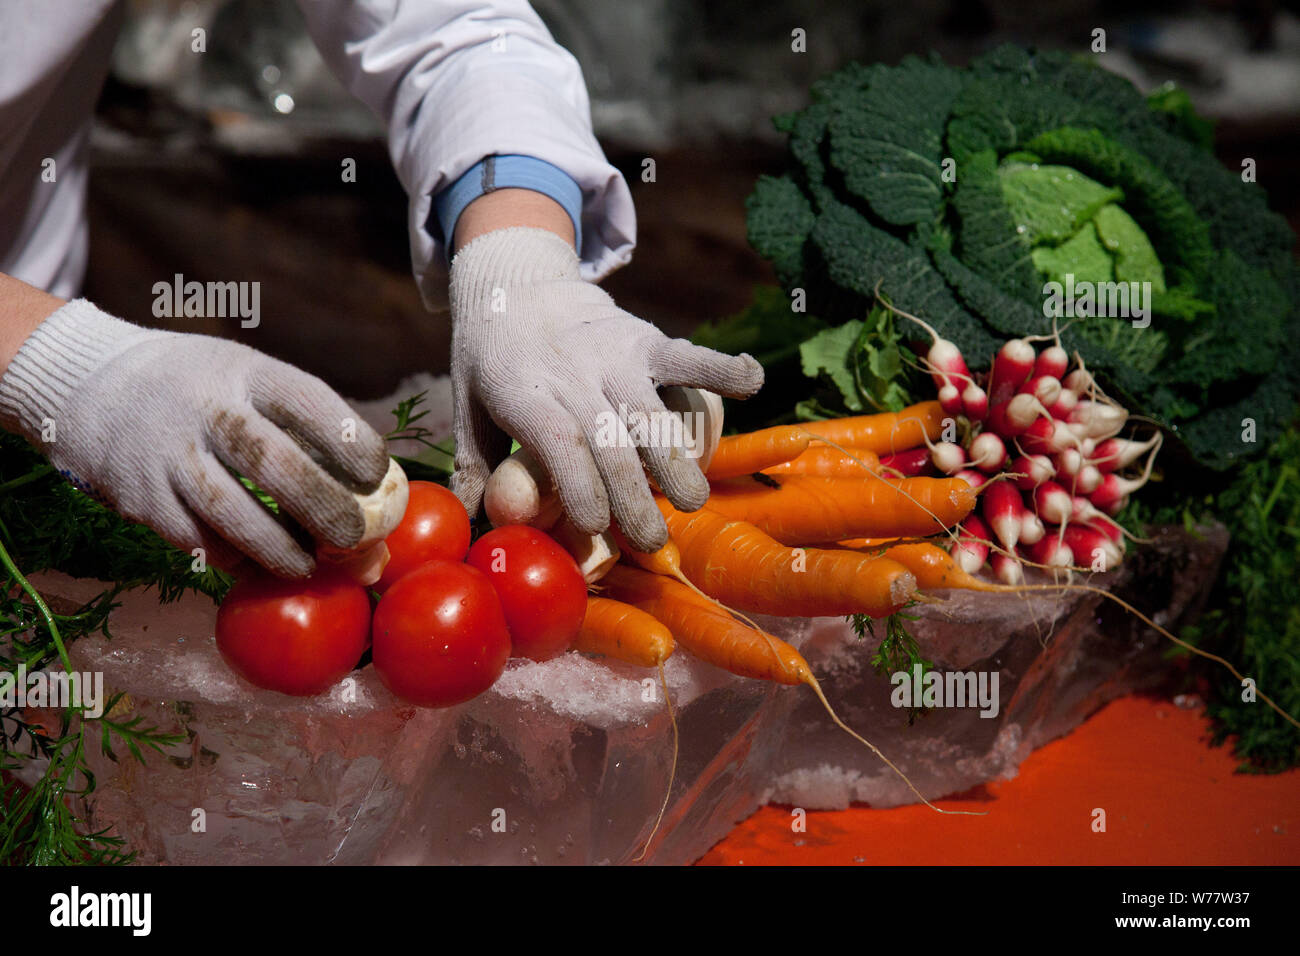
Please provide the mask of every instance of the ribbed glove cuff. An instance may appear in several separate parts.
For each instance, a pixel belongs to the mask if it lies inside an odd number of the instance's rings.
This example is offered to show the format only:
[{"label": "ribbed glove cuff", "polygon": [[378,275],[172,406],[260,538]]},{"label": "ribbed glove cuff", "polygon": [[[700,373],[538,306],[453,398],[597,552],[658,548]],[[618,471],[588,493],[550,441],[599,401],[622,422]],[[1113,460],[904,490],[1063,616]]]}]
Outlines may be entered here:
[{"label": "ribbed glove cuff", "polygon": [[455,314],[465,314],[476,305],[492,310],[494,288],[506,289],[521,283],[534,283],[581,279],[579,257],[568,242],[549,230],[529,227],[511,227],[492,231],[475,239],[457,252],[452,263],[450,292]]},{"label": "ribbed glove cuff", "polygon": [[85,378],[137,338],[151,332],[107,314],[85,299],[77,299],[67,303],[46,318],[26,340],[0,380],[0,426],[17,433],[38,444],[43,421],[48,418],[56,420],[69,399]]}]

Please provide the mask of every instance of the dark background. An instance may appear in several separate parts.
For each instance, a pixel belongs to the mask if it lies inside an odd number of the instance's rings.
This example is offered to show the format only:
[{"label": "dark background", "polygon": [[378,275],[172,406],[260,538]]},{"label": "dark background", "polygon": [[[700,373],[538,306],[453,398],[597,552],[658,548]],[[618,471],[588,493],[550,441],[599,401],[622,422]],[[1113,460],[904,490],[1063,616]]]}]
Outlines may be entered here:
[{"label": "dark background", "polygon": [[[448,317],[424,311],[410,273],[405,197],[393,173],[378,124],[332,80],[304,34],[293,2],[134,0],[100,104],[90,184],[91,252],[85,295],[129,320],[234,337],[321,375],[349,397],[371,398],[389,394],[412,371],[447,371]],[[811,80],[854,59],[894,63],[909,53],[937,52],[957,64],[1005,40],[1088,53],[1094,28],[1107,31],[1102,63],[1147,88],[1177,80],[1217,123],[1219,158],[1234,169],[1249,155],[1275,208],[1300,225],[1300,23],[1296,3],[945,0],[809,2],[538,0],[533,5],[583,66],[592,98],[594,124],[609,158],[629,179],[639,216],[635,261],[603,282],[621,306],[678,335],[744,307],[755,285],[773,278],[745,241],[744,200],[758,174],[782,169],[785,153],[768,117],[804,105]],[[261,281],[262,324],[246,331],[233,319],[154,320],[152,285],[179,272],[188,280]],[[196,21],[209,30],[206,55],[187,55],[189,32]],[[357,183],[341,183],[340,159],[357,159]],[[806,30],[806,53],[791,52],[791,30]],[[640,181],[643,158],[656,159],[656,182]]]}]

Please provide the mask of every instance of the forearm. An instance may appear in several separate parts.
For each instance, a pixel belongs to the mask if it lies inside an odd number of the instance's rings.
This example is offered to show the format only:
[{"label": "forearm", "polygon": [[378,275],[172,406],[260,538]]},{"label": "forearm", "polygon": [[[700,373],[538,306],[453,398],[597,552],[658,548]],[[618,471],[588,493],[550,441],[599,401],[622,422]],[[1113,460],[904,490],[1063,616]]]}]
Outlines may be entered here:
[{"label": "forearm", "polygon": [[457,250],[480,236],[498,229],[516,226],[525,226],[545,229],[556,234],[572,245],[575,239],[572,221],[563,206],[548,196],[530,189],[504,188],[480,196],[464,208],[456,224],[452,251]]},{"label": "forearm", "polygon": [[0,272],[0,378],[7,370],[10,363],[30,334],[51,314],[65,303],[65,301]]}]

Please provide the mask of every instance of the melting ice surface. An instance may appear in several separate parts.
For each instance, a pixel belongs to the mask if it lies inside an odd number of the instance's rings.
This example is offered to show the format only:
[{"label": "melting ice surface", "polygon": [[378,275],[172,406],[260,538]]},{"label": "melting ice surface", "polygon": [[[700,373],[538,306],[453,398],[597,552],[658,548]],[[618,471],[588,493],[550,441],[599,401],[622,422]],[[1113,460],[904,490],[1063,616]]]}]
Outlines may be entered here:
[{"label": "melting ice surface", "polygon": [[[116,763],[92,753],[99,786],[86,807],[94,827],[113,825],[144,862],[231,864],[627,863],[640,853],[665,795],[674,740],[656,672],[570,654],[543,664],[515,659],[491,691],[458,708],[426,711],[397,702],[367,667],[321,698],[302,700],[252,688],[225,668],[214,646],[215,606],[197,596],[163,607],[149,592],[129,594],[111,619],[115,639],[84,638],[70,648],[76,670],[103,670],[106,691],[126,691],[129,711],[187,740],[142,766],[125,755]],[[911,724],[891,700],[893,685],[869,666],[875,643],[859,641],[843,619],[761,619],[760,623],[802,650],[844,720],[879,746],[931,800],[962,792],[985,781],[1011,776],[1031,750],[1069,730],[1108,699],[1165,680],[1164,640],[1096,595],[1010,596],[949,592],[947,605],[921,607],[911,630],[938,669],[998,673],[998,716],[981,719],[977,707],[932,709]],[[884,807],[916,801],[906,785],[865,748],[831,724],[810,690],[732,677],[679,652],[666,665],[666,679],[679,724],[681,747],[671,800],[646,862],[690,863],[765,801],[815,809],[843,807],[854,801]],[[1217,528],[1202,540],[1171,529],[1114,573],[1091,582],[1113,588],[1168,627],[1195,610],[1227,541]],[[79,600],[98,591],[98,583],[42,574],[36,585],[55,599]]]}]

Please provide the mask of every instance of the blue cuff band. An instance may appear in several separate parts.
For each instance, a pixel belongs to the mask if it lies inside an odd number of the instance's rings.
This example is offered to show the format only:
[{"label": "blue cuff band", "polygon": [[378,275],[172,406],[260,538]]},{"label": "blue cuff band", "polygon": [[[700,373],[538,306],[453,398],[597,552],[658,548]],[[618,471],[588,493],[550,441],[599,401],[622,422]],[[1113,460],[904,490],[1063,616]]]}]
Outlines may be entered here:
[{"label": "blue cuff band", "polygon": [[572,221],[575,234],[575,247],[580,251],[582,247],[581,226],[582,196],[581,188],[567,173],[550,163],[530,156],[512,154],[489,156],[477,163],[434,197],[432,220],[435,216],[444,247],[449,249],[457,221],[463,211],[474,199],[500,188],[525,188],[547,195],[563,207]]}]

